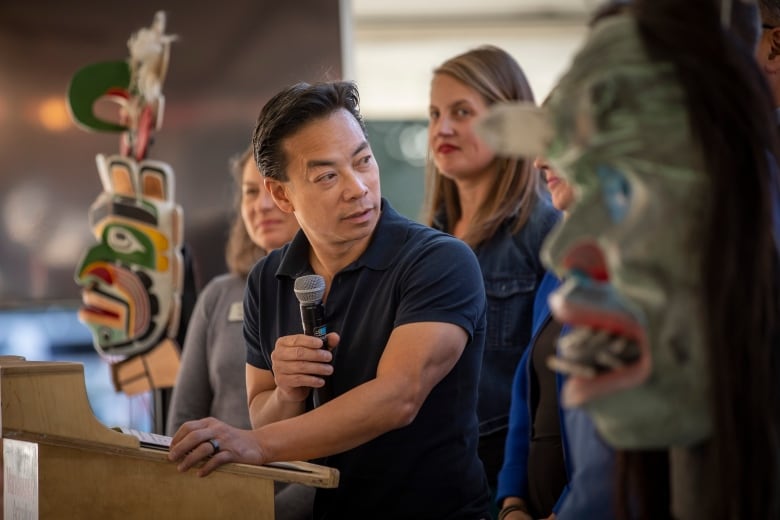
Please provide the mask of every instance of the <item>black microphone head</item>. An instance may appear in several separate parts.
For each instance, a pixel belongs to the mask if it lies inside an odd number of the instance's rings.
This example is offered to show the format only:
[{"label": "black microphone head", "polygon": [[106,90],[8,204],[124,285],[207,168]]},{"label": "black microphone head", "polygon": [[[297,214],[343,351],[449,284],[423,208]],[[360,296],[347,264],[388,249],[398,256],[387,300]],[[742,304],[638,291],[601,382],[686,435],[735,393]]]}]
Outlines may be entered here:
[{"label": "black microphone head", "polygon": [[306,275],[296,278],[294,285],[294,292],[300,304],[313,304],[320,303],[324,295],[326,286],[324,278],[319,275],[314,274],[312,275]]}]

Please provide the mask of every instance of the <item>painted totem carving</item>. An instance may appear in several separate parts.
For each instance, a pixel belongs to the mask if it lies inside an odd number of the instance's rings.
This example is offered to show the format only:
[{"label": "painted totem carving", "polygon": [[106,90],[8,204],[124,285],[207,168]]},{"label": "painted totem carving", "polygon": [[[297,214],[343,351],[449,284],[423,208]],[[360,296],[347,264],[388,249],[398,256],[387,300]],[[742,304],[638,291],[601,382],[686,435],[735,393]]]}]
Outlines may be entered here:
[{"label": "painted totem carving", "polygon": [[[179,349],[174,340],[179,326],[181,293],[183,282],[183,264],[181,251],[183,231],[182,209],[174,200],[174,171],[167,163],[147,158],[151,133],[161,127],[164,102],[162,88],[168,65],[170,44],[176,37],[165,34],[165,14],[158,11],[151,26],[140,30],[128,40],[130,56],[127,60],[89,65],[75,73],[69,88],[68,99],[73,119],[84,129],[120,133],[120,152],[114,155],[97,155],[96,162],[103,190],[89,210],[90,225],[97,242],[84,255],[75,272],[76,283],[81,286],[83,303],[78,318],[90,328],[96,350],[111,364],[115,387],[128,394],[173,386],[178,368]],[[117,121],[106,120],[95,114],[96,103],[118,104]]]}]

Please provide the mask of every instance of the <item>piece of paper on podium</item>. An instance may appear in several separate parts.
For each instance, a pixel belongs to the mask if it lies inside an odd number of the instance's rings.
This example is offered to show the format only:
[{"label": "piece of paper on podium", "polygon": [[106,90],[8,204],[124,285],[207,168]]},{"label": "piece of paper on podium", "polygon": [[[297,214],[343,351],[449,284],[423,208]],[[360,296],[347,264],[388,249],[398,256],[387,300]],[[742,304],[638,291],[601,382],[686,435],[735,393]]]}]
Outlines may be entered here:
[{"label": "piece of paper on podium", "polygon": [[3,439],[3,459],[4,463],[3,478],[3,503],[4,519],[39,519],[38,498],[38,444],[30,442],[8,439]]}]

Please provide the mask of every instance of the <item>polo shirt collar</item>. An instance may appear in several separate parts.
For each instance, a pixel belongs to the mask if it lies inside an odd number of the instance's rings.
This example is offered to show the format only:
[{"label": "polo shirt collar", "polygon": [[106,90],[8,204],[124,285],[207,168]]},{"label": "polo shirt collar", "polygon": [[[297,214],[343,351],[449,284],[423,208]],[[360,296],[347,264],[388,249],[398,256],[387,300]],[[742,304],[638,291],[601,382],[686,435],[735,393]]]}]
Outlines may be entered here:
[{"label": "polo shirt collar", "polygon": [[[381,198],[381,214],[368,247],[356,261],[346,267],[343,271],[349,271],[364,267],[376,270],[386,270],[393,262],[399,250],[398,245],[404,242],[408,231],[408,220],[396,212],[385,198]],[[276,273],[276,277],[285,277],[296,278],[303,275],[313,273],[309,260],[309,254],[310,244],[303,231],[299,229],[285,252]]]}]

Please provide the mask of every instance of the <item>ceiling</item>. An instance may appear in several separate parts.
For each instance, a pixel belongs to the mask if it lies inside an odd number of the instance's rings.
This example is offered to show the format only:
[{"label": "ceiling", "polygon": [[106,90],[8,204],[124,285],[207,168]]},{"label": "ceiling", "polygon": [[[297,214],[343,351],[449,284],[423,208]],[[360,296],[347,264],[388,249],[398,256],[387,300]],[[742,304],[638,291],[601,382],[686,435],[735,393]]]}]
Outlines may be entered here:
[{"label": "ceiling", "polygon": [[501,19],[516,17],[534,18],[580,16],[588,12],[597,2],[597,0],[432,0],[425,1],[415,0],[394,0],[390,1],[372,0],[351,0],[352,8],[357,23],[389,23],[395,21],[425,20],[446,23],[460,19],[476,20]]},{"label": "ceiling", "polygon": [[605,0],[392,0],[341,0],[346,18],[341,25],[345,28],[343,68],[345,77],[356,80],[361,92],[361,107],[367,117],[377,119],[425,119],[427,112],[428,85],[433,68],[448,58],[482,44],[492,44],[504,48],[517,59],[527,76],[537,99],[543,99],[566,68],[584,36],[588,14]]},{"label": "ceiling", "polygon": [[[178,36],[171,49],[171,61],[164,87],[165,107],[162,128],[155,133],[149,157],[170,163],[176,172],[176,197],[184,209],[186,239],[204,281],[225,269],[221,251],[233,198],[227,159],[246,148],[260,107],[281,87],[303,80],[335,79],[341,77],[340,0],[297,0],[285,4],[274,0],[222,0],[218,3],[183,0],[136,0],[132,2],[107,2],[103,0],[0,0],[0,305],[15,305],[21,301],[78,300],[78,289],[73,280],[73,269],[87,245],[93,243],[86,212],[101,187],[94,162],[97,153],[112,154],[119,150],[119,135],[102,132],[87,132],[73,125],[64,99],[73,73],[90,64],[127,59],[129,35],[149,25],[157,9],[167,12],[166,32]],[[103,105],[104,113],[119,118],[118,104]]]},{"label": "ceiling", "polygon": [[[358,81],[363,114],[370,120],[425,120],[431,70],[443,60],[477,45],[489,43],[504,47],[524,68],[538,100],[543,98],[583,38],[586,16],[595,0],[299,0],[283,3],[276,0],[222,0],[218,3],[183,0],[142,0],[120,3],[91,0],[56,2],[52,0],[0,1],[0,211],[0,304],[12,298],[69,297],[73,294],[72,267],[85,244],[93,241],[84,216],[98,189],[94,160],[95,153],[112,153],[117,147],[116,135],[84,133],[69,121],[63,99],[72,73],[87,64],[126,58],[128,35],[148,25],[155,10],[168,11],[168,31],[179,36],[172,50],[171,65],[166,81],[164,131],[157,133],[152,154],[175,166],[177,177],[177,198],[185,208],[188,241],[206,277],[224,268],[221,255],[215,255],[232,197],[226,165],[228,157],[244,147],[259,107],[275,90],[294,81],[344,78]],[[66,124],[54,130],[41,124],[40,113],[54,99]]]}]

